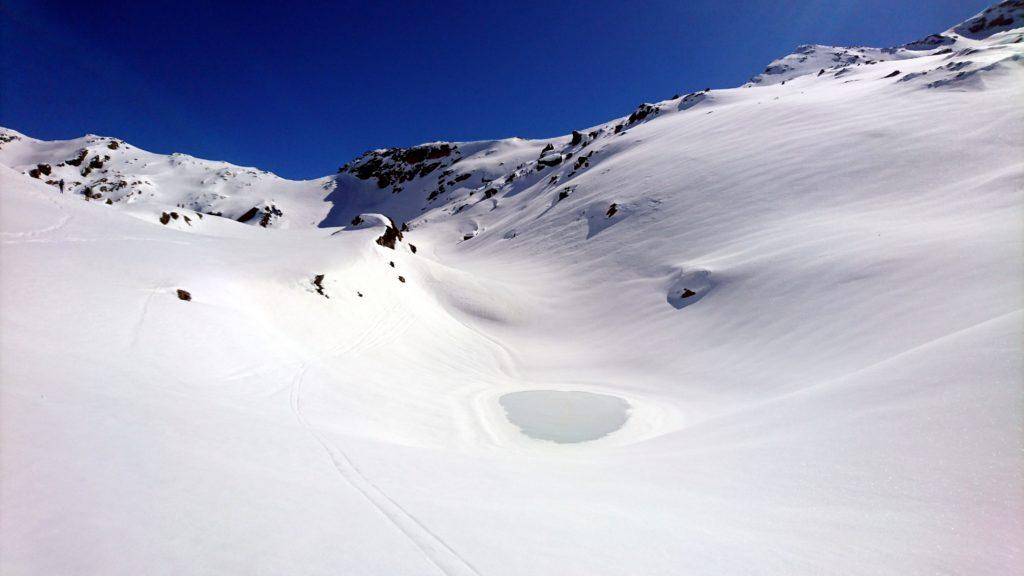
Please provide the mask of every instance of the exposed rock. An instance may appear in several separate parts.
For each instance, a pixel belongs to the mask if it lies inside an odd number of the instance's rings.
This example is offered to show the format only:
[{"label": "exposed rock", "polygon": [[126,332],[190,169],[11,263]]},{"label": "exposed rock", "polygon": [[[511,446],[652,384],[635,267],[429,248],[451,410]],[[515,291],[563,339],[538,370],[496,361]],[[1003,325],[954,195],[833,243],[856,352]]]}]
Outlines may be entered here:
[{"label": "exposed rock", "polygon": [[398,280],[403,283],[407,282],[406,281],[406,280],[402,275],[398,276]]},{"label": "exposed rock", "polygon": [[424,177],[439,167],[442,164],[439,162],[435,162],[433,163],[427,164],[422,167],[419,172],[419,176]]},{"label": "exposed rock", "polygon": [[323,281],[326,275],[322,274],[318,274],[314,276],[312,283],[315,288],[317,293],[329,299],[329,296],[324,292]]},{"label": "exposed rock", "polygon": [[572,133],[572,138],[569,144],[573,146],[580,144],[583,139],[583,135],[579,132],[574,130]]},{"label": "exposed rock", "polygon": [[643,103],[638,106],[638,107],[628,118],[626,124],[629,125],[642,121],[651,115],[659,113],[660,109],[654,105]]},{"label": "exposed rock", "polygon": [[1014,28],[1020,26],[1020,22],[1024,20],[1024,0],[1005,0],[998,4],[990,7],[976,17],[968,20],[956,27],[954,31],[966,37],[974,39],[983,39],[1003,30]]},{"label": "exposed rock", "polygon": [[51,175],[51,166],[48,164],[37,164],[36,168],[30,170],[29,175],[34,178],[40,178],[40,175],[44,175],[48,176]]},{"label": "exposed rock", "polygon": [[609,207],[606,213],[606,217],[610,218],[616,214],[618,210],[617,204],[616,203],[612,203]]},{"label": "exposed rock", "polygon": [[387,226],[383,235],[375,240],[377,244],[393,250],[395,249],[395,243],[402,240],[403,236],[400,230],[396,228],[393,223]]},{"label": "exposed rock", "polygon": [[170,220],[170,216],[167,212],[163,212],[160,218],[160,223],[164,225],[168,224]]},{"label": "exposed rock", "polygon": [[258,207],[252,207],[247,211],[239,217],[238,216],[237,221],[243,223],[248,221],[255,217],[260,211]]},{"label": "exposed rock", "polygon": [[69,165],[77,167],[81,165],[87,156],[88,154],[88,150],[84,149],[80,151],[79,150],[79,154],[76,158],[67,160],[66,163]]},{"label": "exposed rock", "polygon": [[562,154],[549,154],[541,157],[537,162],[539,167],[554,166],[560,164],[563,160]]},{"label": "exposed rock", "polygon": [[[430,144],[405,149],[401,148],[393,148],[369,151],[350,163],[339,168],[339,173],[350,173],[362,180],[375,179],[379,188],[393,187],[392,193],[398,193],[403,189],[399,184],[410,181],[418,177],[426,176],[445,164],[453,164],[459,158],[451,159],[458,151],[457,146],[449,144]],[[451,171],[442,171],[442,177]],[[427,163],[430,159],[438,161]]]},{"label": "exposed rock", "polygon": [[18,136],[13,134],[0,133],[0,145],[22,139]]},{"label": "exposed rock", "polygon": [[177,289],[177,296],[180,300],[185,301],[191,301],[191,295],[188,291],[181,289]]},{"label": "exposed rock", "polygon": [[696,295],[696,292],[693,291],[688,288],[687,288],[683,290],[679,297],[684,299]]},{"label": "exposed rock", "polygon": [[925,50],[930,50],[940,46],[946,46],[955,43],[955,39],[941,34],[931,34],[925,38],[904,45],[905,49],[918,51]]}]

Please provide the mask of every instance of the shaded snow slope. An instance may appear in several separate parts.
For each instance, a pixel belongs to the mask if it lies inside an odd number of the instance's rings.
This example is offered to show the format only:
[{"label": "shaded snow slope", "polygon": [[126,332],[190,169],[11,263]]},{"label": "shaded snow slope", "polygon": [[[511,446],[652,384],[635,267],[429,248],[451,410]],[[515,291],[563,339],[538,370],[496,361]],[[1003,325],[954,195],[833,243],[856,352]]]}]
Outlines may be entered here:
[{"label": "shaded snow slope", "polygon": [[[371,151],[319,181],[291,182],[268,173],[185,157],[150,154],[108,137],[45,143],[8,130],[0,140],[0,573],[291,574],[1008,574],[1022,562],[1024,491],[1024,362],[1019,349],[1024,333],[1024,69],[1020,28],[985,24],[985,32],[926,49],[903,47],[872,64],[843,65],[819,76],[818,47],[801,66],[750,87],[710,90],[640,106],[631,115],[554,139],[444,143]],[[563,444],[530,438],[509,418],[502,397],[537,390],[597,394],[617,400],[594,414],[565,416],[590,441]],[[515,405],[517,422],[559,439],[557,410],[533,401]],[[1013,2],[995,8],[1016,23]]]}]

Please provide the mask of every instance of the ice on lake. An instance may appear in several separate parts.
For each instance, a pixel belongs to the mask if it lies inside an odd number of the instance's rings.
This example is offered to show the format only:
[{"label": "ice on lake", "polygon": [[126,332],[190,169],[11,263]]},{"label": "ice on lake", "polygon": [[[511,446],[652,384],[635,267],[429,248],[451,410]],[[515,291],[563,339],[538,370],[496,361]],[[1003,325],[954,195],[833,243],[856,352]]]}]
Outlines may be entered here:
[{"label": "ice on lake", "polygon": [[628,419],[629,403],[617,396],[579,391],[531,390],[508,393],[500,397],[499,402],[504,409],[509,421],[515,425],[526,435],[532,438],[560,443],[579,443],[598,439],[621,428]]}]

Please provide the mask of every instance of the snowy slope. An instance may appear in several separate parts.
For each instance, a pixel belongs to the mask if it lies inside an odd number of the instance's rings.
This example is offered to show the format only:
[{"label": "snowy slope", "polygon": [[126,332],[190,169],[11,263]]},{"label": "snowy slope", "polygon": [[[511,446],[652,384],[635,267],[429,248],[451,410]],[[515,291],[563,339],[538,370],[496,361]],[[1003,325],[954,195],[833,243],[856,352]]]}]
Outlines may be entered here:
[{"label": "snowy slope", "polygon": [[[1024,367],[1020,349],[1024,328],[1024,49],[1020,2],[1006,2],[928,40],[893,49],[799,48],[784,70],[735,89],[715,89],[641,106],[628,116],[553,139],[436,143],[369,152],[322,179],[298,183],[223,163],[152,154],[108,137],[45,143],[6,129],[0,141],[0,504],[0,573],[193,574],[1009,574],[1024,561]],[[501,395],[527,390],[571,390],[613,395],[629,403],[623,428],[590,443],[560,444],[529,438],[507,419]],[[104,164],[82,175],[95,156]]]},{"label": "snowy slope", "polygon": [[[217,215],[264,226],[311,225],[323,219],[318,203],[334,184],[330,178],[308,181],[288,181],[265,171],[237,166],[228,163],[202,160],[184,154],[160,155],[144,151],[118,139],[89,135],[75,140],[46,142],[34,139],[9,129],[0,129],[0,163],[31,176],[51,186],[58,192],[76,195],[88,200],[150,208],[183,209],[196,221],[198,213]],[[252,216],[242,218],[254,209]]]}]

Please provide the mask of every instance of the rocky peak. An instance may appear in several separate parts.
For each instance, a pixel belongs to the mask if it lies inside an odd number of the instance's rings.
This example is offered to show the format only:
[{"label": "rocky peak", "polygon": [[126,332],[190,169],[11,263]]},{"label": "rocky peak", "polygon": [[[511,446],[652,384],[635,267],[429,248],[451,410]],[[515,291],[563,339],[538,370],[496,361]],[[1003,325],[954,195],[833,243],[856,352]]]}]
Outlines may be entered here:
[{"label": "rocky peak", "polygon": [[398,193],[402,190],[401,184],[428,175],[443,166],[448,166],[459,160],[461,155],[457,145],[450,143],[432,143],[406,148],[389,148],[369,151],[339,169],[339,173],[349,173],[362,180],[375,179],[379,188],[392,187],[392,192]]}]

